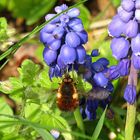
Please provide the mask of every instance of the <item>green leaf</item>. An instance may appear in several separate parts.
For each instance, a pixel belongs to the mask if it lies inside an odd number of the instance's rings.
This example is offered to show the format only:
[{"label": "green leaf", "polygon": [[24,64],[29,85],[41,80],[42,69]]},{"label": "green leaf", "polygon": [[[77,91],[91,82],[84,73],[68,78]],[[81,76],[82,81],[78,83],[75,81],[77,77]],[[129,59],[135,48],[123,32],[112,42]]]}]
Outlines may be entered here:
[{"label": "green leaf", "polygon": [[[41,118],[41,124],[48,126],[51,128],[51,127],[61,129],[69,130],[70,132],[70,128],[66,120],[60,116],[55,114],[43,114]],[[68,133],[64,132],[62,134],[65,138],[66,139],[72,140],[72,135]]]},{"label": "green leaf", "polygon": [[[0,113],[6,114],[9,115],[13,115],[13,112],[9,105],[7,105],[7,104],[4,99],[5,98],[0,98]],[[1,131],[9,133],[10,131],[10,134],[12,130],[14,130],[13,126],[9,127],[11,128],[3,128]],[[6,118],[8,117],[1,116],[0,119],[0,121],[7,120],[5,121],[9,121],[12,119],[10,118]],[[0,127],[4,124],[0,123]]]},{"label": "green leaf", "polygon": [[12,134],[4,134],[1,138],[0,136],[1,140],[27,140],[21,136],[14,133],[10,133]]},{"label": "green leaf", "polygon": [[[54,139],[51,134],[47,131],[47,129],[42,128],[38,125],[35,123],[33,123],[29,121],[24,119],[17,116],[13,116],[4,114],[0,114],[0,116],[6,118],[6,119],[10,119],[12,121],[7,121],[7,122],[5,121],[8,125],[8,122],[10,123],[13,123],[14,125],[19,124],[23,124],[33,128],[34,129],[38,132],[43,139],[44,140],[54,140]],[[11,129],[10,127],[9,129]],[[9,132],[11,132],[10,130]]]},{"label": "green leaf", "polygon": [[51,90],[53,90],[58,89],[59,85],[60,81],[61,82],[60,78],[53,78],[51,82],[48,74],[48,68],[47,66],[44,70],[43,69],[39,75],[38,83],[42,86],[40,87],[43,87],[50,91]]},{"label": "green leaf", "polygon": [[[0,116],[9,117],[7,118],[11,118],[14,120],[12,121],[7,121],[7,123],[10,122],[8,123],[13,123],[14,125],[21,124],[32,127],[33,128],[41,128],[47,130],[54,129],[56,128],[51,127],[53,126],[50,127],[46,125],[42,124],[44,125],[41,125],[37,123],[31,122],[27,120],[17,116],[6,115],[4,114],[0,114]],[[87,139],[91,140],[91,137],[88,136],[81,133],[80,133],[73,131],[69,131],[65,129],[61,129],[57,128],[56,129],[57,130],[63,133],[63,132],[72,134],[72,135]],[[16,119],[18,120],[15,120]]]},{"label": "green leaf", "polygon": [[41,0],[43,1],[37,0],[24,0],[20,1],[18,0],[14,0],[10,3],[10,7],[9,8],[12,13],[13,13],[14,17],[18,17],[23,18],[26,20],[26,24],[29,25],[33,24],[37,21],[49,11],[50,11],[55,4],[56,2],[56,0],[51,0],[53,1],[47,0]]},{"label": "green leaf", "polygon": [[22,81],[22,84],[23,82],[24,86],[28,86],[33,84],[37,79],[36,80],[36,76],[38,73],[40,68],[39,65],[38,65],[34,63],[30,60],[25,60],[22,64],[21,68],[18,69],[19,73],[20,73],[20,77]]},{"label": "green leaf", "polygon": [[4,9],[6,6],[6,4],[7,0],[1,0],[0,3],[0,11]]},{"label": "green leaf", "polygon": [[22,83],[20,79],[16,77],[13,77],[9,78],[9,81],[6,81],[0,82],[0,91],[7,94],[19,94],[17,95],[21,96],[24,90]]},{"label": "green leaf", "polygon": [[103,113],[99,121],[98,122],[98,123],[93,133],[91,140],[97,140],[98,138],[104,123],[105,116],[107,108],[107,106]]},{"label": "green leaf", "polygon": [[66,129],[68,126],[67,121],[66,123],[66,119],[65,121],[61,116],[55,116],[51,114],[43,114],[41,117],[41,124],[46,125],[50,127],[57,128]]},{"label": "green leaf", "polygon": [[56,1],[57,0],[51,0],[53,1],[47,0],[42,1],[38,0],[38,2],[36,2],[35,7],[36,8],[32,9],[30,17],[27,18],[27,23],[26,21],[27,25],[30,25],[34,23],[43,16],[45,15],[43,14],[47,14],[50,9],[55,5]]},{"label": "green leaf", "polygon": [[85,29],[88,29],[90,24],[90,13],[88,9],[82,4],[83,5],[78,6],[79,10],[80,10],[80,14],[79,19],[80,17],[82,21]]},{"label": "green leaf", "polygon": [[4,17],[0,17],[0,41],[3,41],[7,39],[8,38],[7,31],[7,21]]}]

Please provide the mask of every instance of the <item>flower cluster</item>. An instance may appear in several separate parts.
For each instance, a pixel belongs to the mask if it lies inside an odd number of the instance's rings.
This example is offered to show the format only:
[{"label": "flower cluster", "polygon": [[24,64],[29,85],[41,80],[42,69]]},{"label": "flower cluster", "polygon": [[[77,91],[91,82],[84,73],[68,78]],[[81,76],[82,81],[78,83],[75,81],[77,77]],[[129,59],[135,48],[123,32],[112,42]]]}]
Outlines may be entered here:
[{"label": "flower cluster", "polygon": [[[63,12],[63,11],[67,9],[68,7],[64,4],[55,8],[55,12],[58,13],[62,12],[63,14],[54,19],[41,30],[40,35],[40,40],[45,46],[45,48],[43,54],[44,59],[46,63],[50,68],[49,73],[50,78],[55,77],[61,76],[64,74],[65,70],[69,70],[68,71],[72,70],[72,65],[74,69],[74,70],[83,75],[83,78],[92,85],[92,89],[88,95],[87,99],[84,98],[85,102],[81,103],[81,112],[83,116],[83,118],[88,117],[88,119],[94,119],[96,115],[96,110],[98,106],[99,105],[104,108],[110,101],[110,92],[112,92],[114,87],[107,76],[109,61],[105,58],[101,58],[96,61],[97,62],[92,62],[92,57],[95,57],[99,55],[99,51],[96,49],[92,51],[91,55],[87,55],[85,50],[83,46],[88,40],[88,37],[86,32],[83,27],[82,22],[78,17],[80,13],[78,9],[76,8],[66,11],[68,12]],[[48,20],[56,15],[57,14],[49,14],[46,16],[46,20]],[[81,69],[82,66],[84,71],[80,73]]]},{"label": "flower cluster", "polygon": [[[88,38],[86,31],[84,29],[82,22],[78,17],[80,13],[79,9],[75,8],[68,10],[68,12],[65,12],[53,20],[42,29],[40,33],[40,40],[45,46],[45,48],[43,54],[44,59],[47,64],[50,68],[50,72],[49,73],[51,78],[55,76],[61,76],[63,73],[65,69],[67,69],[71,68],[71,65],[78,64],[83,64],[85,59],[86,53],[85,48],[82,46],[87,42]],[[58,13],[62,12],[68,8],[64,3],[63,5],[55,7],[55,11],[58,15]],[[48,20],[55,16],[56,14],[48,14],[44,19]]]},{"label": "flower cluster", "polygon": [[[114,88],[111,82],[111,81],[108,76],[108,70],[109,61],[105,58],[99,58],[96,62],[92,62],[92,57],[98,56],[99,54],[98,50],[93,50],[91,54],[86,56],[85,62],[83,65],[84,71],[82,72],[83,74],[83,78],[87,81],[92,85],[92,89],[89,93],[89,96],[86,101],[83,97],[81,104],[81,112],[83,116],[83,118],[94,119],[96,118],[96,111],[98,107],[99,106],[100,106],[104,109],[106,106],[106,105],[110,103],[111,99],[110,93],[113,92]],[[87,104],[84,106],[82,105]]]},{"label": "flower cluster", "polygon": [[[109,74],[110,72],[110,77],[112,80],[117,78],[121,76],[125,76],[129,74],[130,66],[130,62],[134,67],[134,69],[139,70],[140,70],[140,30],[139,31],[140,25],[140,1],[138,0],[122,0],[121,5],[118,9],[117,13],[118,14],[114,16],[112,22],[110,23],[108,28],[109,34],[110,35],[114,37],[112,40],[111,45],[112,52],[114,57],[121,62],[116,66],[112,66],[110,69]],[[132,104],[135,102],[136,92],[136,87],[133,82],[130,82],[126,87],[126,88],[124,96],[125,100],[131,104]]]}]

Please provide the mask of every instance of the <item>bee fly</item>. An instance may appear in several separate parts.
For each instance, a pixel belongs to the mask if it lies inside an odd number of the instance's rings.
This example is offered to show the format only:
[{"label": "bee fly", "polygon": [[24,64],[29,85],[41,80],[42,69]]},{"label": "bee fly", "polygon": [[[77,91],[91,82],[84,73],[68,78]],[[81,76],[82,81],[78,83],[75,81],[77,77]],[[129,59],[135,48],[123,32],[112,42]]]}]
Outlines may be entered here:
[{"label": "bee fly", "polygon": [[104,100],[108,98],[110,94],[110,93],[107,89],[101,88],[95,88],[90,91],[86,94],[85,93],[81,94],[83,93],[78,94],[77,90],[75,86],[75,84],[73,80],[67,72],[64,76],[64,77],[61,84],[60,85],[58,89],[57,96],[57,105],[60,110],[65,111],[74,111],[79,104],[79,95],[81,95],[86,97],[87,98],[91,98],[93,100],[95,99],[100,100]]},{"label": "bee fly", "polygon": [[64,76],[64,77],[61,84],[60,85],[59,89],[58,87],[57,98],[57,106],[58,106],[60,110],[65,111],[72,111],[76,109],[76,108],[79,104],[79,102],[77,90],[75,86],[75,84],[73,80],[67,72]]}]

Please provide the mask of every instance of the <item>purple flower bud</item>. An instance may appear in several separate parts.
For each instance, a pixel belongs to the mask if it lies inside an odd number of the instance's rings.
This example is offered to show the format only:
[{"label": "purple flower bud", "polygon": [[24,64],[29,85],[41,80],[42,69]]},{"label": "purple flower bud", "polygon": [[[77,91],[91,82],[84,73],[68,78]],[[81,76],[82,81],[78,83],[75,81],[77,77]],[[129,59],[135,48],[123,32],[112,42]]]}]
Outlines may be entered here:
[{"label": "purple flower bud", "polygon": [[85,112],[87,116],[87,117],[89,120],[93,120],[96,119],[96,111],[94,111],[90,112],[87,108],[86,106]]},{"label": "purple flower bud", "polygon": [[108,83],[108,80],[102,72],[98,72],[100,73],[96,73],[93,78],[96,84],[101,87],[106,87]]},{"label": "purple flower bud", "polygon": [[62,6],[56,6],[55,8],[55,12],[59,13],[67,9],[69,7],[65,4],[60,5]]},{"label": "purple flower bud", "polygon": [[60,68],[60,69],[64,69],[66,66],[63,61],[60,55],[58,55],[57,62],[57,63]]},{"label": "purple flower bud", "polygon": [[108,69],[107,74],[107,78],[110,80],[114,80],[120,77],[120,73],[118,71],[117,66],[112,66]]},{"label": "purple flower bud", "polygon": [[50,132],[55,139],[58,139],[60,135],[60,132],[56,130],[52,129]]},{"label": "purple flower bud", "polygon": [[62,76],[61,71],[61,70],[58,65],[54,65],[56,66],[50,67],[49,72],[49,77],[51,81],[53,77],[61,77]]},{"label": "purple flower bud", "polygon": [[99,63],[100,63],[105,67],[107,67],[109,65],[109,61],[105,58],[101,58],[96,61]]},{"label": "purple flower bud", "polygon": [[61,15],[60,17],[60,21],[63,23],[68,23],[69,21],[69,16],[67,15]]},{"label": "purple flower bud", "polygon": [[140,23],[140,9],[136,9],[135,14],[136,21],[137,19]]},{"label": "purple flower bud", "polygon": [[104,68],[102,64],[97,62],[93,62],[95,63],[92,63],[91,68],[92,66],[92,70],[94,70],[96,72],[100,72],[104,70]]},{"label": "purple flower bud", "polygon": [[71,26],[72,30],[74,30],[76,32],[80,32],[84,30],[84,28],[82,24],[77,24],[79,25],[76,25],[72,27]]},{"label": "purple flower bud", "polygon": [[84,66],[88,68],[91,67],[92,61],[92,57],[90,55],[86,55],[85,60],[85,62]]},{"label": "purple flower bud", "polygon": [[67,13],[67,15],[71,18],[76,17],[80,15],[80,13],[79,9],[75,8],[70,9]]},{"label": "purple flower bud", "polygon": [[116,37],[118,37],[122,34],[124,29],[121,27],[125,27],[126,23],[121,20],[118,16],[115,16],[109,25],[108,28],[109,35]]},{"label": "purple flower bud", "polygon": [[50,38],[46,38],[46,43],[49,45],[57,40],[51,33],[49,37]]},{"label": "purple flower bud", "polygon": [[94,49],[93,51],[92,49],[91,56],[94,57],[99,56],[99,50],[98,49]]},{"label": "purple flower bud", "polygon": [[89,120],[95,119],[96,117],[96,110],[98,106],[98,102],[99,101],[95,100],[88,99],[86,105],[86,107],[85,112]]},{"label": "purple flower bud", "polygon": [[55,24],[49,24],[45,25],[45,26],[41,31],[48,33],[51,33],[55,30],[56,26]]},{"label": "purple flower bud", "polygon": [[62,27],[59,27],[55,28],[55,29],[52,34],[53,34],[54,38],[59,39],[61,39],[63,37],[64,33],[64,28]]},{"label": "purple flower bud", "polygon": [[[59,49],[61,45],[61,40],[55,39],[57,40],[52,41],[54,42],[49,43],[49,47],[51,49],[55,51]],[[48,44],[46,45],[45,43],[46,48],[48,45]]]},{"label": "purple flower bud", "polygon": [[114,38],[111,43],[111,47],[113,55],[117,60],[118,58],[118,60],[127,56],[129,49],[130,48],[129,41],[122,37],[118,38]]},{"label": "purple flower bud", "polygon": [[69,27],[72,27],[76,25],[82,24],[82,23],[81,19],[77,18],[74,18],[70,20],[68,24]]},{"label": "purple flower bud", "polygon": [[[57,15],[55,14],[49,14],[45,16],[45,20],[49,20],[55,16]],[[54,23],[59,22],[59,16],[57,17],[50,22],[50,23]]]},{"label": "purple flower bud", "polygon": [[121,76],[125,76],[129,74],[130,62],[130,60],[128,59],[122,59],[117,66],[118,71],[120,75]]},{"label": "purple flower bud", "polygon": [[135,7],[136,9],[140,9],[140,1],[138,0],[136,0],[135,3]]},{"label": "purple flower bud", "polygon": [[113,84],[110,82],[108,82],[108,84],[106,88],[109,92],[113,92],[114,88]]},{"label": "purple flower bud", "polygon": [[62,76],[60,67],[57,65],[56,64],[54,71],[55,78],[56,77],[61,77]]},{"label": "purple flower bud", "polygon": [[121,20],[125,22],[128,22],[132,17],[134,13],[133,11],[130,12],[126,11],[120,6],[118,9],[118,14]]},{"label": "purple flower bud", "polygon": [[71,29],[75,31],[80,32],[84,30],[84,28],[80,19],[78,18],[74,18],[71,20],[70,21],[68,24],[68,25]]},{"label": "purple flower bud", "polygon": [[128,37],[132,38],[136,36],[138,32],[138,25],[137,21],[133,20],[130,20],[126,25],[124,30],[124,34]]},{"label": "purple flower bud", "polygon": [[78,46],[76,49],[77,56],[76,60],[79,64],[83,64],[85,62],[86,52],[84,47],[82,46]]},{"label": "purple flower bud", "polygon": [[129,12],[134,9],[135,5],[134,1],[132,0],[123,0],[121,4],[123,8],[124,9]]},{"label": "purple flower bud", "polygon": [[52,65],[56,60],[57,56],[57,52],[52,50],[47,47],[46,46],[43,52],[43,55],[44,59],[48,66],[49,64],[49,66]]},{"label": "purple flower bud", "polygon": [[74,47],[74,48],[79,46],[80,44],[80,39],[78,35],[74,32],[70,32],[68,33],[67,34],[65,39],[66,45],[67,43],[70,47]]},{"label": "purple flower bud", "polygon": [[124,99],[130,104],[134,104],[134,103],[136,99],[136,87],[133,85],[127,85],[124,93]]},{"label": "purple flower bud", "polygon": [[49,70],[49,77],[51,81],[54,76],[54,72],[55,68],[54,67],[50,67]]},{"label": "purple flower bud", "polygon": [[140,70],[140,56],[133,53],[132,56],[132,62],[135,68],[135,69]]},{"label": "purple flower bud", "polygon": [[73,64],[76,59],[76,50],[74,48],[70,47],[67,45],[63,45],[60,51],[60,54],[61,58],[66,66],[68,64]]},{"label": "purple flower bud", "polygon": [[43,43],[47,43],[48,38],[50,38],[51,34],[49,34],[45,32],[42,30],[41,29],[40,36],[40,41]]},{"label": "purple flower bud", "polygon": [[76,33],[80,38],[82,44],[85,44],[88,40],[88,35],[86,31],[82,31],[80,32],[76,32]]},{"label": "purple flower bud", "polygon": [[140,33],[138,34],[137,35],[134,39],[133,37],[131,41],[131,46],[133,53],[137,53],[140,52]]}]

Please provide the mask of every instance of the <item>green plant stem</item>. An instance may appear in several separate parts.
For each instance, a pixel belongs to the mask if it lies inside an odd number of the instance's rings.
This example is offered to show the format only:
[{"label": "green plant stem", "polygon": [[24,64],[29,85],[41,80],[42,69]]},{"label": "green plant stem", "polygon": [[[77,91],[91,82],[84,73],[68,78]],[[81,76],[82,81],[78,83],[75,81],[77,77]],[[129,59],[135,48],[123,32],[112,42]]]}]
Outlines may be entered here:
[{"label": "green plant stem", "polygon": [[80,108],[78,106],[74,112],[74,116],[77,124],[77,126],[81,131],[81,132],[85,133],[85,130],[82,116],[80,112]]},{"label": "green plant stem", "polygon": [[[126,118],[125,133],[125,140],[134,140],[134,132],[135,126],[136,110],[136,101],[135,103],[131,105],[132,104],[127,103],[127,114]],[[134,67],[132,63],[131,64],[130,73],[128,79],[128,83],[129,85],[133,85],[137,87],[137,79],[138,75],[137,71]]]},{"label": "green plant stem", "polygon": [[[25,113],[26,101],[26,95],[23,95],[22,100],[22,106],[20,114],[20,118],[21,117],[25,118]],[[24,94],[26,94],[25,92]]]},{"label": "green plant stem", "polygon": [[135,124],[136,110],[136,103],[132,105],[131,106],[128,102],[127,104],[127,115],[125,129],[125,140],[134,140],[134,132]]}]

